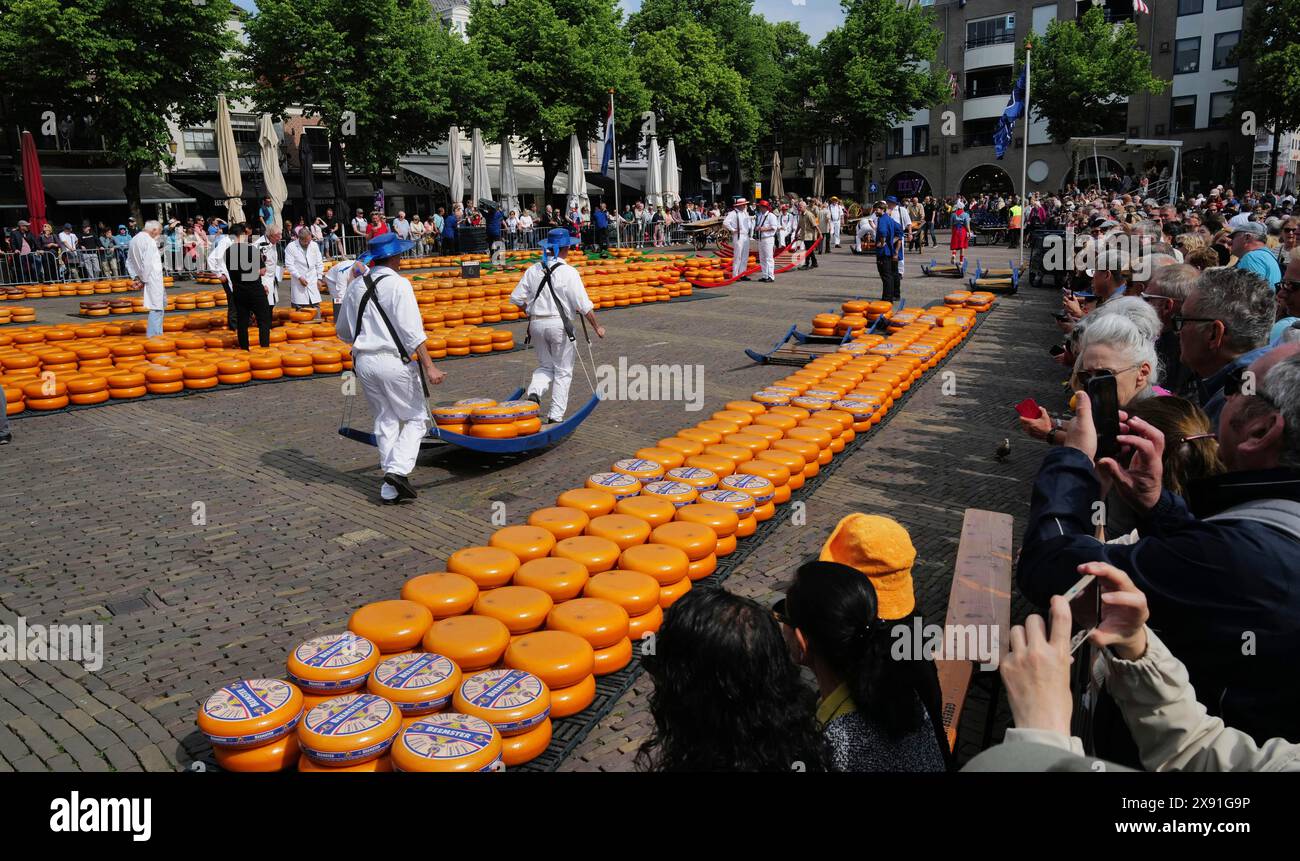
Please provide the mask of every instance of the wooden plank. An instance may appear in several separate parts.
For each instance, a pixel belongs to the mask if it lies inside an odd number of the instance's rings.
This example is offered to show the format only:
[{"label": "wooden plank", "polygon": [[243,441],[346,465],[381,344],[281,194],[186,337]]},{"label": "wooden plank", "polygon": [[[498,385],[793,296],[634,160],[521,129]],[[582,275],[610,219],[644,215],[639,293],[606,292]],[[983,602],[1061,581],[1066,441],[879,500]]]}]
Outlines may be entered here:
[{"label": "wooden plank", "polygon": [[[965,512],[944,628],[970,625],[987,626],[996,636],[999,659],[1006,653],[1010,627],[1010,602],[1013,518],[1007,514],[968,508]],[[943,722],[948,734],[950,746],[954,747],[961,714],[972,677],[974,664],[970,661],[938,660],[936,664],[943,698]]]}]

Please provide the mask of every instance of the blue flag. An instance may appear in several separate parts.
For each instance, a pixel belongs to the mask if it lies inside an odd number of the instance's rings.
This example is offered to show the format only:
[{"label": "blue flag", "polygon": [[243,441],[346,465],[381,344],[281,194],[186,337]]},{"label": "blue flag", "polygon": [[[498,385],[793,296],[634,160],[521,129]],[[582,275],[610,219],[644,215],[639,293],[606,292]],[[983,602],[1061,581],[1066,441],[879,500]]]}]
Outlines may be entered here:
[{"label": "blue flag", "polygon": [[995,154],[997,159],[1002,159],[1012,142],[1015,123],[1025,111],[1026,70],[1022,66],[1022,71],[1002,115],[999,120],[994,135]]}]

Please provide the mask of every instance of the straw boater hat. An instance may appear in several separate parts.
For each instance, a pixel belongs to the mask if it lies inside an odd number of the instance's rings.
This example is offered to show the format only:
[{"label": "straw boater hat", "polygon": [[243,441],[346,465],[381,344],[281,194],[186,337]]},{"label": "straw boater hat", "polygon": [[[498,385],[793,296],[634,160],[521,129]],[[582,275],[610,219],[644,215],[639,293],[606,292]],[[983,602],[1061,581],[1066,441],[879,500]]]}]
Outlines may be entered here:
[{"label": "straw boater hat", "polygon": [[733,202],[733,206],[743,206],[748,205],[747,199],[743,197],[737,197]]},{"label": "straw boater hat", "polygon": [[853,513],[840,520],[821,550],[819,560],[842,563],[856,569],[868,577],[877,593],[879,618],[888,621],[901,619],[912,614],[915,608],[912,573],[916,552],[908,533],[897,521],[884,516]]}]

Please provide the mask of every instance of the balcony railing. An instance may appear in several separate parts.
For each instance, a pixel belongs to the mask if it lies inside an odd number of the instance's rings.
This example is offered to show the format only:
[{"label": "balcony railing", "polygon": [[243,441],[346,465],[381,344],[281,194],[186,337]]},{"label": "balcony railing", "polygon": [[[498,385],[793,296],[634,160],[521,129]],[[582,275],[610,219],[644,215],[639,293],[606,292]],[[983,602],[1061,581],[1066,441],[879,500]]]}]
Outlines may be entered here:
[{"label": "balcony railing", "polygon": [[1005,44],[1015,42],[1015,32],[1006,32],[990,36],[978,37],[974,39],[967,39],[965,45],[967,50],[999,44]]}]

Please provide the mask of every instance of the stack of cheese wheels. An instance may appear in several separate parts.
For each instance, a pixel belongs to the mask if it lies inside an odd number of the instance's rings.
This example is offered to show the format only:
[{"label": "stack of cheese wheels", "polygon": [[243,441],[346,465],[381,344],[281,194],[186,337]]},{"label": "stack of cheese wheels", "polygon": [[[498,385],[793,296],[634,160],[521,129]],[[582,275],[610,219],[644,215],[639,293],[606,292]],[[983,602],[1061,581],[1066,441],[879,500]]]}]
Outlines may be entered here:
[{"label": "stack of cheese wheels", "polygon": [[[613,497],[610,507],[611,511],[614,503],[623,498],[639,495],[642,483],[638,478],[630,474],[614,472],[593,473],[586,481],[586,488],[597,491],[603,492]],[[561,501],[560,504],[567,504]]]},{"label": "stack of cheese wheels", "polygon": [[717,534],[711,527],[702,524],[685,521],[675,521],[656,528],[652,533],[651,540],[656,543],[665,544],[675,547],[685,552],[690,561],[687,575],[693,580],[699,580],[713,573],[717,565],[716,549],[717,545]]},{"label": "stack of cheese wheels", "polygon": [[698,491],[693,485],[684,482],[668,480],[645,483],[640,496],[665,501],[677,508],[694,502],[698,495]]},{"label": "stack of cheese wheels", "polygon": [[307,711],[298,727],[298,740],[303,754],[317,765],[328,767],[350,766],[376,759],[386,754],[401,727],[401,713],[395,705],[385,698],[368,693],[354,693],[326,700]]},{"label": "stack of cheese wheels", "polygon": [[423,716],[407,724],[392,745],[390,756],[395,769],[402,772],[479,772],[502,770],[502,737],[490,723],[478,717],[455,713],[443,713]]},{"label": "stack of cheese wheels", "polygon": [[551,701],[549,688],[539,677],[528,672],[512,669],[498,669],[472,674],[463,680],[453,699],[453,711],[479,718],[494,726],[502,737],[502,760],[508,766],[529,761],[542,753],[550,743],[551,735],[550,707]]},{"label": "stack of cheese wheels", "polygon": [[518,434],[517,420],[535,417],[537,405],[531,402],[507,401],[507,402],[483,404],[473,407],[470,416],[469,435],[478,437],[494,439],[515,438]]},{"label": "stack of cheese wheels", "polygon": [[424,652],[411,652],[389,657],[380,662],[368,679],[367,688],[370,693],[383,697],[396,705],[403,717],[424,715],[443,710],[450,703],[451,698],[462,679],[462,672],[451,659],[439,654]]},{"label": "stack of cheese wheels", "polygon": [[480,593],[474,605],[473,611],[475,615],[497,619],[504,624],[513,637],[534,631],[542,627],[553,605],[553,601],[547,592],[530,586],[511,585]]},{"label": "stack of cheese wheels", "polygon": [[632,546],[644,543],[649,537],[652,528],[646,520],[632,515],[615,513],[592,518],[585,530],[586,535],[607,539],[617,545],[620,551]]},{"label": "stack of cheese wheels", "polygon": [[426,606],[414,601],[399,599],[370,603],[356,610],[349,619],[349,630],[375,644],[386,655],[409,651],[418,646],[434,620],[432,613]]},{"label": "stack of cheese wheels", "polygon": [[556,606],[548,617],[547,626],[549,630],[566,632],[584,639],[593,649],[593,675],[606,675],[622,669],[631,661],[633,647],[629,636],[629,616],[623,608],[611,601],[595,598],[577,598]]},{"label": "stack of cheese wheels", "polygon": [[475,672],[492,666],[500,659],[509,644],[510,632],[506,625],[498,619],[475,615],[460,615],[434,622],[424,637],[423,644],[425,651],[447,656],[465,673]]},{"label": "stack of cheese wheels", "polygon": [[576,634],[559,630],[542,630],[516,638],[507,649],[504,659],[506,667],[531,673],[544,681],[551,692],[551,719],[567,717],[586,709],[594,700],[596,692],[594,649],[587,640]]},{"label": "stack of cheese wheels", "polygon": [[589,535],[582,535],[558,541],[552,552],[552,556],[571,560],[583,565],[591,575],[612,569],[622,551],[619,545],[607,538]]},{"label": "stack of cheese wheels", "polygon": [[277,771],[292,767],[297,762],[299,749],[293,733],[303,714],[304,700],[302,692],[292,684],[276,679],[246,679],[225,685],[204,700],[198,714],[198,726],[212,745],[219,765],[229,771]]},{"label": "stack of cheese wheels", "polygon": [[790,470],[785,466],[777,463],[755,459],[739,466],[735,475],[731,476],[729,480],[734,482],[744,476],[758,477],[767,480],[772,486],[774,490],[772,501],[775,505],[783,505],[790,500],[792,492],[790,485],[791,477]]},{"label": "stack of cheese wheels", "polygon": [[680,521],[700,524],[712,529],[717,537],[717,545],[714,552],[718,558],[727,556],[734,552],[737,546],[737,531],[740,525],[740,516],[736,509],[730,507],[702,501],[679,509],[675,519]]},{"label": "stack of cheese wheels", "polygon": [[678,547],[656,543],[646,543],[625,549],[619,559],[618,569],[623,572],[635,572],[652,577],[659,586],[659,602],[661,607],[666,609],[692,587],[689,572],[690,560],[686,553]]},{"label": "stack of cheese wheels", "polygon": [[464,548],[452,554],[449,558],[447,567],[449,572],[458,573],[468,577],[475,582],[480,590],[489,590],[508,584],[521,564],[519,558],[511,551],[498,547],[488,546]]},{"label": "stack of cheese wheels", "polygon": [[403,585],[400,598],[422,604],[430,611],[434,620],[438,620],[467,613],[472,607],[479,593],[478,585],[465,575],[448,572],[430,572],[412,578]]},{"label": "stack of cheese wheels", "polygon": [[668,470],[665,474],[665,480],[673,482],[685,484],[694,489],[697,493],[716,488],[719,479],[718,475],[710,470],[692,466],[683,466]]},{"label": "stack of cheese wheels", "polygon": [[466,405],[448,405],[435,407],[431,410],[435,423],[440,430],[466,435],[468,434],[470,417],[473,407]]},{"label": "stack of cheese wheels", "polygon": [[310,706],[328,698],[363,688],[369,676],[381,659],[380,651],[373,642],[350,631],[314,637],[300,644],[289,656],[287,666],[289,679],[308,696]]},{"label": "stack of cheese wheels", "polygon": [[802,455],[783,449],[773,448],[763,452],[755,459],[754,463],[762,463],[775,464],[785,468],[787,477],[786,485],[791,492],[802,488],[805,484],[807,463]]},{"label": "stack of cheese wheels", "polygon": [[719,489],[746,493],[754,497],[755,505],[754,515],[759,522],[766,521],[775,515],[775,500],[776,489],[772,481],[762,475],[740,474],[734,474],[721,480]]},{"label": "stack of cheese wheels", "polygon": [[[592,576],[584,590],[585,597],[605,599],[619,605],[629,614],[629,636],[637,640],[644,632],[656,632],[662,623],[663,615],[660,600],[661,589],[658,581],[650,575],[631,570],[613,570]],[[666,524],[657,529],[669,528],[674,524]]]},{"label": "stack of cheese wheels", "polygon": [[745,538],[755,533],[757,526],[757,520],[755,516],[756,503],[753,496],[740,492],[720,488],[716,490],[706,491],[700,494],[700,503],[720,505],[730,509],[737,515],[738,521],[736,530],[734,534],[736,538]]}]

